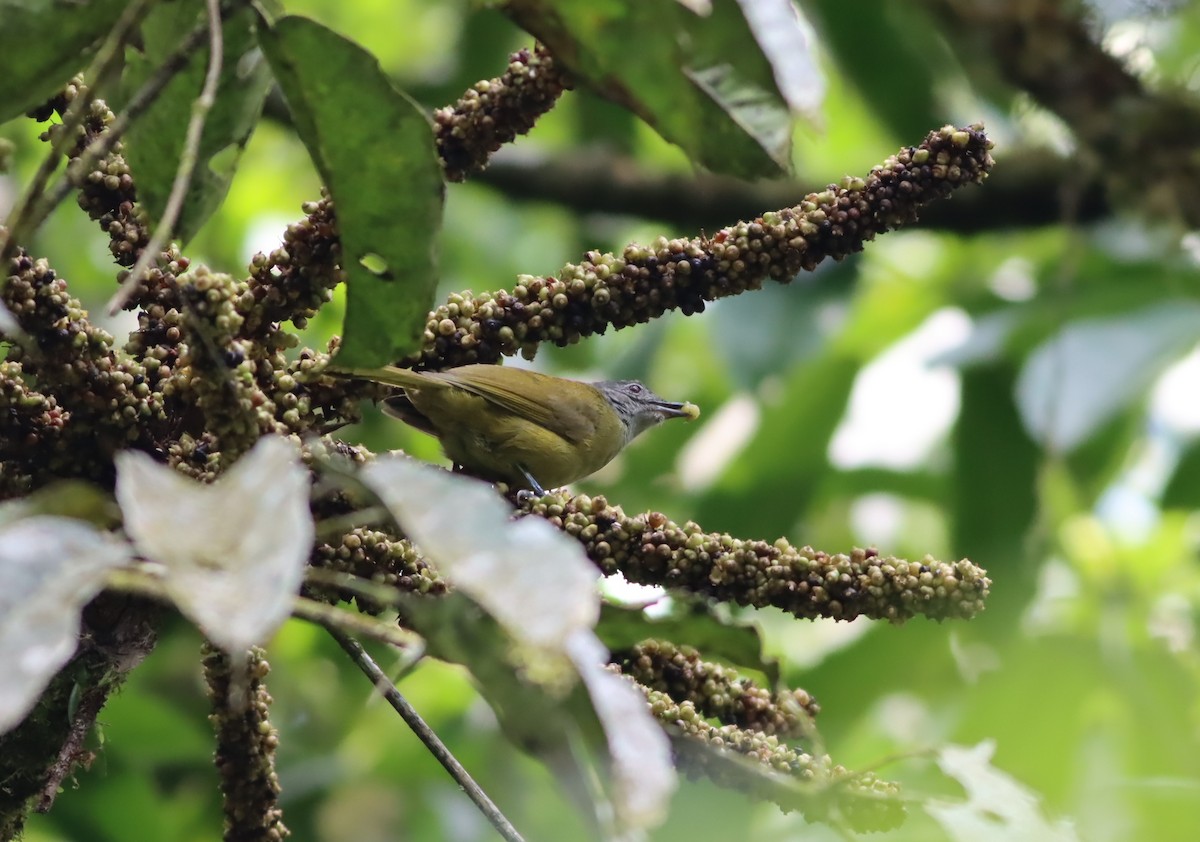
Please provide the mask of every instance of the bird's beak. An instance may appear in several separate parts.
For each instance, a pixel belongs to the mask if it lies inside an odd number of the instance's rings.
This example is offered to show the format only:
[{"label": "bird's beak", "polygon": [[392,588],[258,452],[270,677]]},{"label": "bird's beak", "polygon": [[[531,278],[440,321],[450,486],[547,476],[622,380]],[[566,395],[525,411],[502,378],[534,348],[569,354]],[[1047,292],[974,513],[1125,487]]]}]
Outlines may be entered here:
[{"label": "bird's beak", "polygon": [[698,417],[700,413],[698,407],[690,403],[682,403],[663,401],[655,401],[654,407],[664,420],[672,418],[684,418],[692,420]]}]

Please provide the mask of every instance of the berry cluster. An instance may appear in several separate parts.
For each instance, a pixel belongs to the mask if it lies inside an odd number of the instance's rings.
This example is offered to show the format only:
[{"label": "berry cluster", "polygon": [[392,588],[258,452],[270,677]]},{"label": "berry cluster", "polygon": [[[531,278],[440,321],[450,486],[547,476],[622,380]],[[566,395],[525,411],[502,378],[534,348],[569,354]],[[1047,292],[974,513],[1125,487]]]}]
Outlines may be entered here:
[{"label": "berry cluster", "polygon": [[809,733],[811,721],[819,712],[819,705],[808,693],[800,689],[773,693],[738,675],[736,670],[703,659],[698,651],[689,646],[679,646],[663,640],[646,640],[626,650],[612,653],[612,660],[622,671],[644,687],[665,693],[677,703],[689,702],[706,717],[750,731],[787,738],[801,737]]},{"label": "berry cluster", "polygon": [[706,533],[696,523],[676,524],[657,511],[631,517],[601,497],[576,496],[560,491],[524,501],[525,511],[545,518],[582,542],[590,559],[606,574],[621,572],[629,582],[673,588],[741,605],[778,608],[800,618],[824,617],[844,621],[864,616],[898,623],[917,615],[933,619],[970,618],[982,611],[991,583],[984,570],[966,559],[947,564],[928,557],[917,563],[880,555],[875,550],[855,549],[849,554],[829,554],[806,547],[795,548],[782,538],[774,542],[738,539],[722,533]]},{"label": "berry cluster", "polygon": [[631,244],[620,254],[589,252],[582,264],[568,264],[554,277],[520,276],[514,289],[476,295],[458,293],[430,314],[424,335],[424,348],[401,364],[437,370],[477,362],[489,363],[518,352],[531,357],[543,341],[565,346],[591,335],[647,322],[673,309],[689,314],[703,311],[707,302],[759,288],[768,279],[787,283],[801,271],[810,271],[826,258],[841,259],[859,250],[878,234],[916,220],[920,207],[966,184],[982,181],[992,165],[991,143],[979,125],[958,129],[948,126],[929,134],[920,146],[906,148],[872,170],[866,178],[846,177],[841,183],[805,197],[798,205],[725,228],[710,237],[658,239],[648,246]]},{"label": "berry cluster", "polygon": [[542,115],[551,109],[563,91],[571,87],[560,67],[540,44],[535,50],[523,49],[511,55],[507,71],[499,77],[475,83],[454,105],[437,109],[434,113],[436,141],[446,180],[460,182],[484,169],[490,156],[505,144],[528,132]]},{"label": "berry cluster", "polygon": [[272,701],[264,681],[271,668],[262,649],[252,649],[244,662],[234,664],[228,655],[207,645],[203,665],[212,712],[209,717],[217,738],[214,762],[220,778],[225,814],[226,829],[238,829],[237,838],[252,838],[264,840],[282,840],[290,834],[283,822],[279,798],[281,787],[275,769],[274,757],[279,745],[278,733],[268,718]]},{"label": "berry cluster", "polygon": [[[444,580],[415,550],[410,542],[385,531],[360,526],[347,532],[334,541],[320,542],[315,546],[310,562],[312,566],[336,571],[359,577],[409,593],[435,596],[445,593],[448,588]],[[310,585],[306,587],[311,596],[335,602],[344,597],[334,589]],[[360,608],[376,614],[384,608],[358,596],[357,601]]]},{"label": "berry cluster", "polygon": [[[778,737],[729,725],[713,726],[690,701],[678,703],[665,693],[642,687],[654,716],[674,735],[673,746],[678,767],[693,778],[704,777],[721,786],[741,790],[752,796],[769,800],[785,811],[801,810],[811,822],[833,814],[858,831],[880,831],[894,828],[903,821],[905,811],[897,785],[880,779],[871,773],[855,773],[833,763],[827,755],[818,757],[782,743]],[[747,767],[743,759],[756,760],[758,767]]]},{"label": "berry cluster", "polygon": [[[99,480],[111,473],[111,453],[133,444],[147,446],[154,427],[167,421],[161,398],[152,391],[145,365],[115,350],[112,336],[91,324],[81,303],[70,294],[66,282],[42,259],[33,260],[19,249],[8,265],[0,300],[26,334],[35,340],[35,345],[16,343],[8,349],[3,372],[4,378],[21,377],[23,384],[6,384],[0,395],[16,401],[17,415],[29,419],[34,403],[25,403],[26,397],[36,401],[44,427],[24,429],[28,443],[45,445],[51,438],[63,444],[62,431],[68,426],[81,436],[80,447],[69,452],[43,453],[48,461],[29,465],[37,471]],[[20,460],[28,462],[31,454],[23,454]]]}]

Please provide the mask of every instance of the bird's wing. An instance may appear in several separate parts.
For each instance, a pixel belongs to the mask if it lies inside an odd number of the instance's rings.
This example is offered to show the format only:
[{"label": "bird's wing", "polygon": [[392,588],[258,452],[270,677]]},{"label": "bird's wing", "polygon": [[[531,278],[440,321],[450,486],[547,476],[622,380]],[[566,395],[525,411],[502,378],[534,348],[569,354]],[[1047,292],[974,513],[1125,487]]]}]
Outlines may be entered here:
[{"label": "bird's wing", "polygon": [[522,380],[513,381],[511,371],[504,371],[497,365],[475,364],[425,375],[450,383],[479,396],[520,417],[525,418],[575,443],[594,433],[595,423],[570,400],[544,401],[531,400],[526,393],[518,391],[522,384],[535,387],[541,386],[540,393],[547,396],[562,392],[557,378],[535,372],[522,371]]}]

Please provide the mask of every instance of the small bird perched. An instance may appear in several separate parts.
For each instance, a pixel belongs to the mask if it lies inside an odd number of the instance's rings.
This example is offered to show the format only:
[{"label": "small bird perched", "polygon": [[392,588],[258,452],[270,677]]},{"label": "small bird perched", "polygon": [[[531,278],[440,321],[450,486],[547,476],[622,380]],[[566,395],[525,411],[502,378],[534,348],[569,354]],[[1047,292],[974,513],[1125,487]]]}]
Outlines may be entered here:
[{"label": "small bird perched", "polygon": [[370,369],[329,367],[326,373],[372,381],[404,389],[404,394],[387,399],[384,410],[414,427],[438,438],[447,457],[473,474],[543,494],[543,488],[563,485],[590,475],[606,465],[641,432],[671,417],[698,418],[699,410],[694,404],[667,402],[638,381],[626,380],[585,383],[526,370],[474,363],[442,372],[418,372],[392,366]]}]

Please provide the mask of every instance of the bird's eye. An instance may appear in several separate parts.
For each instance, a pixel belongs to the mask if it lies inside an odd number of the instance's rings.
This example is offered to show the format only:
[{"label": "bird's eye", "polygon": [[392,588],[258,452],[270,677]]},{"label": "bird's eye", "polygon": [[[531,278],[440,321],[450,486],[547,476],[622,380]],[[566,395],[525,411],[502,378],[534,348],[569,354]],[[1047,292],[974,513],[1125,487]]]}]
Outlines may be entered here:
[{"label": "bird's eye", "polygon": [[642,386],[637,383],[631,383],[628,388],[629,392],[633,394],[640,394],[642,391]]}]

